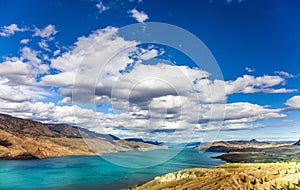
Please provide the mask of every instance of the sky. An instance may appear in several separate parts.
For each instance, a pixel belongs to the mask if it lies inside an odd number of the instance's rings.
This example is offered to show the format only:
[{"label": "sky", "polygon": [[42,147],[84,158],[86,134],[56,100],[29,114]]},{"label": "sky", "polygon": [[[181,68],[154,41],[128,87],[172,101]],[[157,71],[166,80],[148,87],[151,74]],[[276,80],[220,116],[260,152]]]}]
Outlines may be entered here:
[{"label": "sky", "polygon": [[300,136],[299,120],[300,98],[300,1],[268,0],[264,1],[254,0],[186,0],[79,0],[71,1],[63,0],[43,1],[31,0],[23,1],[19,0],[9,1],[1,0],[0,5],[0,112],[18,117],[50,123],[66,123],[83,127],[96,132],[113,134],[122,138],[132,137],[171,142],[179,142],[247,139],[268,140],[298,140]]}]

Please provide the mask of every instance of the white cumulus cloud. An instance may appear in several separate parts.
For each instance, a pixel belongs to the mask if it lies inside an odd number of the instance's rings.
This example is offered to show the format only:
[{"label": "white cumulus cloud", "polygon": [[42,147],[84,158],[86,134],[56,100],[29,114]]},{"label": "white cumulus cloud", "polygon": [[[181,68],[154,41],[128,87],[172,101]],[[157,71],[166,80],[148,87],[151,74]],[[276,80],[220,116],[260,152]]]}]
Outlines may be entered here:
[{"label": "white cumulus cloud", "polygon": [[[200,69],[182,65],[178,65],[163,61],[149,64],[149,60],[162,54],[165,50],[159,50],[154,47],[142,48],[138,46],[138,42],[127,40],[118,35],[118,28],[109,27],[97,30],[87,36],[79,37],[73,46],[69,50],[62,52],[58,49],[52,56],[42,59],[43,54],[26,46],[21,49],[19,57],[6,58],[0,65],[0,112],[8,113],[17,116],[50,122],[77,124],[95,131],[103,133],[113,133],[122,137],[142,135],[154,138],[158,133],[161,138],[168,138],[170,131],[193,131],[236,130],[260,128],[266,126],[255,123],[262,120],[286,117],[285,109],[274,109],[270,107],[247,102],[226,103],[227,98],[232,94],[269,93],[289,93],[297,90],[284,88],[289,75],[280,71],[272,75],[255,76],[245,75],[230,80],[212,79],[211,73]],[[43,38],[38,45],[47,52],[49,40],[57,32],[54,25],[49,25],[43,29],[35,29],[35,35]],[[300,99],[298,95],[286,101],[286,105],[293,109],[299,109]],[[49,95],[56,96],[57,103],[51,102],[39,101]],[[44,90],[48,86],[54,86],[57,91],[53,92]],[[138,22],[144,22],[148,17],[140,17]],[[95,103],[98,110],[88,109]],[[50,65],[42,63],[46,59],[50,61]],[[56,73],[49,73],[49,69],[56,69]],[[73,101],[76,105],[71,106]],[[173,136],[179,137],[178,133]]]},{"label": "white cumulus cloud", "polygon": [[135,21],[142,23],[148,19],[149,19],[149,17],[146,13],[142,11],[138,11],[137,9],[134,9],[130,10],[131,17],[135,19],[137,20]]},{"label": "white cumulus cloud", "polygon": [[48,25],[42,29],[36,28],[35,27],[33,36],[38,36],[42,38],[49,38],[56,34],[58,32],[55,27],[54,25],[50,24]]},{"label": "white cumulus cloud", "polygon": [[250,73],[254,72],[256,70],[253,68],[246,67],[245,70]]},{"label": "white cumulus cloud", "polygon": [[98,1],[98,4],[97,2],[96,7],[99,11],[101,13],[108,10],[110,7],[109,6],[105,6],[102,1]]},{"label": "white cumulus cloud", "polygon": [[276,76],[268,75],[267,75],[256,77],[249,75],[243,75],[242,77],[238,77],[236,80],[232,81],[226,81],[225,87],[226,91],[226,94],[242,93],[246,93],[247,94],[260,92],[269,93],[285,93],[298,91],[296,89],[292,89],[278,88],[275,89],[271,87],[273,87],[277,85],[284,85],[285,81],[285,79],[280,76],[274,75]]},{"label": "white cumulus cloud", "polygon": [[283,71],[275,71],[275,74],[277,74],[283,77],[288,78],[292,78],[296,77],[296,76],[287,72]]},{"label": "white cumulus cloud", "polygon": [[293,97],[287,100],[285,104],[292,108],[296,109],[300,109],[300,96],[293,96]]},{"label": "white cumulus cloud", "polygon": [[31,40],[27,39],[23,39],[19,42],[22,44],[26,44]]},{"label": "white cumulus cloud", "polygon": [[24,28],[20,28],[16,25],[18,24],[10,24],[12,25],[4,26],[2,27],[0,31],[0,36],[7,37],[8,37],[15,34],[15,32],[23,32],[27,30]]}]

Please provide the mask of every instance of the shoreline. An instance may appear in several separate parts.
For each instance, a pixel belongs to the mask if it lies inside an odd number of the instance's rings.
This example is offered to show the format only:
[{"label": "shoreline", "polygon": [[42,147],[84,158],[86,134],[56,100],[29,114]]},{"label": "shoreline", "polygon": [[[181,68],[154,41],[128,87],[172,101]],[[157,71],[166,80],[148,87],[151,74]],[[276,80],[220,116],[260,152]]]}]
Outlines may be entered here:
[{"label": "shoreline", "polygon": [[155,148],[151,149],[152,148],[143,150],[138,150],[120,151],[113,152],[99,153],[92,152],[85,154],[76,154],[70,155],[52,156],[44,157],[40,158],[32,155],[30,154],[19,155],[14,157],[0,157],[0,161],[11,160],[19,160],[17,161],[26,160],[40,160],[52,158],[70,157],[87,156],[99,156],[113,154],[123,153],[136,152],[145,152],[155,150],[161,150],[170,149],[168,148]]}]

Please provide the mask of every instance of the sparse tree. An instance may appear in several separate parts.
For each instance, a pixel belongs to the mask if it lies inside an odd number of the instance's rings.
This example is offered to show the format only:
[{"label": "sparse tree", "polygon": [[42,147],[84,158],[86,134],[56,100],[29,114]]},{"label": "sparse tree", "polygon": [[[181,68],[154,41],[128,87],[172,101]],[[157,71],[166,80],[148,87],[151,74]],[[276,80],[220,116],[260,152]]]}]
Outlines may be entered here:
[{"label": "sparse tree", "polygon": [[244,183],[248,182],[247,181],[247,179],[245,175],[244,175],[242,179],[240,180]]},{"label": "sparse tree", "polygon": [[264,183],[264,180],[261,178],[260,177],[259,183],[262,184]]},{"label": "sparse tree", "polygon": [[266,176],[264,179],[265,182],[268,182],[268,180]]},{"label": "sparse tree", "polygon": [[257,183],[257,181],[255,177],[254,179],[251,183],[252,185],[256,185]]}]

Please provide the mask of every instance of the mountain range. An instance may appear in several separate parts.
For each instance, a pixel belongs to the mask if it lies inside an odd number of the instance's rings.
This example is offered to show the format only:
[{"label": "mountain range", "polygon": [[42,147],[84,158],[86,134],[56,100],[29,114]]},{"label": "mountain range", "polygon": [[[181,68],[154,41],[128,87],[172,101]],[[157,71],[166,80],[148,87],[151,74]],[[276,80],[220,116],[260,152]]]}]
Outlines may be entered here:
[{"label": "mountain range", "polygon": [[18,118],[4,114],[0,114],[0,159],[35,159],[59,156],[86,155],[92,155],[116,152],[133,151],[142,151],[161,148],[167,148],[165,144],[161,143],[141,140],[138,141],[122,139],[110,134],[99,134],[86,129],[65,124],[47,124],[31,120]]}]

